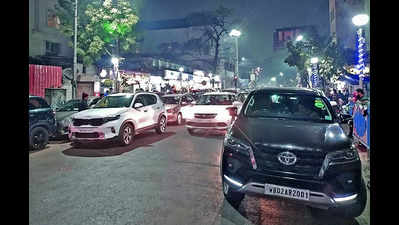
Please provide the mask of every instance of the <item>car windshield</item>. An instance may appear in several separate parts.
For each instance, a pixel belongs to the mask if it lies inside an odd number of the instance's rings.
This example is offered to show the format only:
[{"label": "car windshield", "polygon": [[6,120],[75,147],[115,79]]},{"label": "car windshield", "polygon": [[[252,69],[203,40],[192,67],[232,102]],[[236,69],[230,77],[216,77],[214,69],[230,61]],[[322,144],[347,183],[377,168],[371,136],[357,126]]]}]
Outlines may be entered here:
[{"label": "car windshield", "polygon": [[234,95],[230,95],[226,94],[227,95],[202,95],[197,103],[197,105],[230,105],[233,103],[234,99]]},{"label": "car windshield", "polygon": [[131,103],[134,96],[135,95],[124,95],[122,96],[107,96],[100,100],[93,108],[116,108],[129,107]]},{"label": "car windshield", "polygon": [[75,109],[73,108],[78,108],[79,106],[78,107],[80,100],[75,99],[77,100],[70,100],[60,106],[56,111],[72,111]]},{"label": "car windshield", "polygon": [[164,96],[163,95],[162,100],[165,104],[178,104],[179,102],[180,97],[178,96]]},{"label": "car windshield", "polygon": [[322,122],[331,122],[333,119],[332,114],[323,98],[317,96],[298,94],[283,94],[265,93],[259,92],[252,95],[244,111],[244,115],[248,117],[276,118],[281,119],[287,119]]}]

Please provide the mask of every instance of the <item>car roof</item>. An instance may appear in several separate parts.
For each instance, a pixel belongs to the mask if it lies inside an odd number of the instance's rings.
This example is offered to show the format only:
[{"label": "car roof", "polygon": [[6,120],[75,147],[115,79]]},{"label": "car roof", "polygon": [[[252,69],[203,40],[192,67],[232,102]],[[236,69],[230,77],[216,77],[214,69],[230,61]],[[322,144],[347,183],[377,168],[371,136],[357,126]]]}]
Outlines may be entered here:
[{"label": "car roof", "polygon": [[268,88],[263,88],[253,91],[254,93],[261,92],[265,92],[284,93],[291,93],[304,94],[308,94],[313,95],[322,96],[322,95],[321,91],[316,90],[307,88],[288,87],[266,87]]},{"label": "car roof", "polygon": [[[114,94],[107,95],[109,96],[129,96],[127,95],[131,96],[129,95],[135,95],[132,93],[118,93]],[[142,93],[144,92],[139,92]]]},{"label": "car roof", "polygon": [[234,93],[228,92],[210,92],[203,94],[204,95],[236,95]]}]

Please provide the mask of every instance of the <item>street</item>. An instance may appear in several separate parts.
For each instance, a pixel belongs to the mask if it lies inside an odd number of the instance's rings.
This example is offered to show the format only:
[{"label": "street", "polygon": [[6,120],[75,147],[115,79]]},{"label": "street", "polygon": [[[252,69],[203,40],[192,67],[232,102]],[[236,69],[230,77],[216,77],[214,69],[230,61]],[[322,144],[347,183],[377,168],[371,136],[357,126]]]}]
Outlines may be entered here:
[{"label": "street", "polygon": [[343,220],[334,215],[312,215],[307,207],[290,201],[271,198],[262,198],[247,195],[237,211],[224,200],[219,172],[219,156],[224,135],[201,133],[191,136],[183,126],[173,126],[169,125],[166,134],[161,136],[152,131],[135,136],[134,142],[131,146],[121,147],[109,143],[77,149],[73,148],[70,143],[52,142],[43,150],[29,153],[29,225],[96,224],[209,224],[213,225],[248,224],[289,225],[299,224],[314,225],[318,224],[345,225],[370,225],[370,209],[369,201],[362,215],[354,220]]}]

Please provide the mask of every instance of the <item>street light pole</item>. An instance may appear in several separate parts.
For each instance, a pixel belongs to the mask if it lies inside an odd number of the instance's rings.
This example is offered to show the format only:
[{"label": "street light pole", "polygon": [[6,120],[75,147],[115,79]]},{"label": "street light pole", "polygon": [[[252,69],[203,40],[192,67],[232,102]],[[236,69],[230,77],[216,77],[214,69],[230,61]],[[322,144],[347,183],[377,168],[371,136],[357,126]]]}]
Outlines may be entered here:
[{"label": "street light pole", "polygon": [[78,0],[75,0],[75,15],[74,35],[74,50],[73,69],[73,74],[72,93],[72,99],[75,99],[77,94],[77,81],[76,83],[77,77],[77,21],[78,15],[77,17]]},{"label": "street light pole", "polygon": [[[233,29],[230,33],[229,35],[233,37],[235,37],[236,51],[236,60],[235,73],[234,77],[235,78],[236,75],[237,77],[238,80],[239,75],[238,77],[238,75],[239,71],[238,73],[238,60],[239,62],[238,57],[238,38],[241,34],[241,32],[235,29]],[[236,80],[234,79],[235,86],[236,89],[237,87],[237,80]]]},{"label": "street light pole", "polygon": [[353,24],[358,27],[357,31],[358,41],[358,52],[359,56],[357,68],[360,71],[359,76],[359,84],[362,89],[363,89],[363,80],[365,75],[364,74],[365,64],[364,59],[365,49],[366,43],[365,38],[363,35],[363,31],[362,27],[366,25],[368,23],[369,19],[368,15],[364,14],[359,14],[361,15],[354,16],[352,19]]}]

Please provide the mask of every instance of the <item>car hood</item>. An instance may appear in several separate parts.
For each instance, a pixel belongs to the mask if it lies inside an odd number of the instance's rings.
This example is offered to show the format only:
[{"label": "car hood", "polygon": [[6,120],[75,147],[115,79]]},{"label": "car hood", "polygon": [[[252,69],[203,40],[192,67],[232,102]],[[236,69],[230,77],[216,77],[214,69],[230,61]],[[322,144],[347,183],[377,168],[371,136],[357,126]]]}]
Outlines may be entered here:
[{"label": "car hood", "polygon": [[342,149],[350,147],[351,143],[350,139],[345,134],[343,130],[338,123],[318,123],[303,121],[285,120],[262,118],[241,118],[236,121],[232,132],[238,132],[238,135],[243,137],[248,140],[251,144],[257,148],[262,146],[265,147],[273,147],[285,149],[324,151],[328,152]]},{"label": "car hood", "polygon": [[110,117],[118,115],[128,111],[128,108],[99,108],[95,109],[88,109],[77,113],[72,116],[72,118],[83,119],[88,119],[99,118]]},{"label": "car hood", "polygon": [[56,119],[57,121],[61,121],[68,118],[77,113],[77,111],[60,111],[56,112]]},{"label": "car hood", "polygon": [[234,105],[194,105],[191,107],[190,108],[193,113],[215,113],[226,110],[226,108],[231,107]]}]

